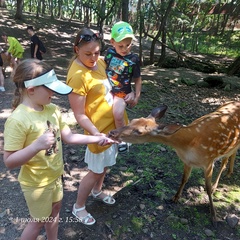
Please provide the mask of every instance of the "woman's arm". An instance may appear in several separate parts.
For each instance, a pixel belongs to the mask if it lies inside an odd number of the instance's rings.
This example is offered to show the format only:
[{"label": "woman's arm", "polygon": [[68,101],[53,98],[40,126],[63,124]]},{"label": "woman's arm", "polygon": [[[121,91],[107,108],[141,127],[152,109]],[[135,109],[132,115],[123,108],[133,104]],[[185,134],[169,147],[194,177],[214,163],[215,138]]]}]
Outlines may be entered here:
[{"label": "woman's arm", "polygon": [[69,97],[69,102],[75,117],[79,125],[92,135],[100,135],[100,133],[96,127],[93,124],[90,119],[86,116],[85,111],[85,107],[86,97],[84,96],[79,95],[75,93],[71,93],[68,97]]}]

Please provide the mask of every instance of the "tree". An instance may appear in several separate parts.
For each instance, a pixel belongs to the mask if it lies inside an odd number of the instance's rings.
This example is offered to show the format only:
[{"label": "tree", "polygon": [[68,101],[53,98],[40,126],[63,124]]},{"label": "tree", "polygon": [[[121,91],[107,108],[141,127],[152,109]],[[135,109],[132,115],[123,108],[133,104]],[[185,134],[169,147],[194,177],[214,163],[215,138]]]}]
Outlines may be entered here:
[{"label": "tree", "polygon": [[150,61],[151,65],[154,61],[154,58],[155,46],[161,35],[161,54],[160,58],[158,62],[158,66],[159,64],[160,66],[165,58],[166,52],[166,41],[167,43],[166,34],[166,24],[171,10],[175,2],[175,0],[169,0],[168,2],[162,1],[162,3],[156,6],[155,5],[153,1],[154,0],[151,0],[151,4],[160,23],[158,28],[157,34],[153,37],[153,40],[151,45],[150,56]]},{"label": "tree", "polygon": [[129,0],[122,0],[122,20],[126,22],[127,22],[129,21],[128,14],[129,16],[128,12],[129,14],[128,8],[129,10]]},{"label": "tree", "polygon": [[22,20],[23,14],[22,15],[23,8],[23,4],[24,0],[17,0],[17,7],[15,17],[15,19]]},{"label": "tree", "polygon": [[6,5],[5,0],[0,0],[0,7],[2,8],[6,8]]}]

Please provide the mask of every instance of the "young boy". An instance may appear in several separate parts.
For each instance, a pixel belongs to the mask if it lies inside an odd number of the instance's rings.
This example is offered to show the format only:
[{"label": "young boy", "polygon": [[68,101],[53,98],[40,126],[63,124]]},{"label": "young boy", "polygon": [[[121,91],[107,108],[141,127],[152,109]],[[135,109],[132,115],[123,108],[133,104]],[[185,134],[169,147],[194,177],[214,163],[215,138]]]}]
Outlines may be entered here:
[{"label": "young boy", "polygon": [[35,32],[34,31],[33,27],[32,26],[28,26],[27,29],[27,31],[30,36],[31,46],[30,45],[31,49],[31,58],[35,58],[41,60],[43,59],[41,51],[39,49],[39,39]]},{"label": "young boy", "polygon": [[9,47],[6,53],[4,54],[7,56],[11,56],[11,63],[14,70],[21,59],[23,58],[24,50],[24,49],[20,43],[15,37],[9,36],[5,33],[3,33],[1,34],[3,41],[9,45]]},{"label": "young boy", "polygon": [[[105,61],[107,64],[106,72],[112,87],[112,94],[114,95],[113,114],[114,115],[116,128],[122,127],[125,125],[124,120],[124,113],[127,101],[132,108],[137,104],[140,97],[142,81],[141,80],[140,65],[140,61],[138,55],[131,52],[132,45],[133,39],[135,39],[132,28],[127,22],[120,21],[115,24],[112,28],[111,33],[111,38],[110,42],[113,47],[108,50],[105,57]],[[122,141],[118,148],[119,152],[124,152],[128,149],[128,145]],[[135,93],[132,92],[131,84],[132,80],[135,84]]]}]

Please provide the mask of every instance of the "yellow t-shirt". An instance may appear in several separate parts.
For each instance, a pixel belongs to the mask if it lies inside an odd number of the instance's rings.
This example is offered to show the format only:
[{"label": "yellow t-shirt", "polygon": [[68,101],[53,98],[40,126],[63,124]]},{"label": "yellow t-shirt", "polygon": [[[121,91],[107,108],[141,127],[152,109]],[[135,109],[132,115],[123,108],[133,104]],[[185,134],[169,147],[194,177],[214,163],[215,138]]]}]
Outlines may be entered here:
[{"label": "yellow t-shirt", "polygon": [[[82,96],[86,96],[85,113],[99,131],[99,132],[107,134],[111,130],[115,129],[115,125],[114,120],[112,109],[113,101],[113,97],[111,93],[111,86],[107,78],[105,70],[106,68],[106,63],[100,58],[97,63],[97,70],[90,70],[83,66],[81,66],[74,60],[68,72],[66,81],[69,86],[73,88],[73,92]],[[107,149],[109,146],[102,147],[96,144],[89,144],[88,146],[90,151],[94,153],[100,153]],[[89,133],[85,131],[85,134],[89,134]],[[127,114],[126,117],[127,120]]]},{"label": "yellow t-shirt", "polygon": [[63,173],[63,158],[62,153],[61,130],[68,125],[62,121],[61,114],[56,105],[53,104],[45,105],[43,111],[35,111],[22,104],[20,104],[6,121],[4,131],[4,151],[17,151],[24,148],[29,145],[44,133],[48,128],[47,120],[49,121],[56,133],[55,140],[56,138],[56,148],[49,152],[45,156],[46,150],[39,151],[31,160],[29,160],[26,164],[22,165],[18,177],[19,182],[24,185],[29,186],[41,187],[49,184],[59,178]]},{"label": "yellow t-shirt", "polygon": [[23,56],[24,50],[22,46],[16,38],[12,37],[7,37],[7,40],[9,45],[8,52],[12,54],[14,57],[18,58],[22,58]]}]

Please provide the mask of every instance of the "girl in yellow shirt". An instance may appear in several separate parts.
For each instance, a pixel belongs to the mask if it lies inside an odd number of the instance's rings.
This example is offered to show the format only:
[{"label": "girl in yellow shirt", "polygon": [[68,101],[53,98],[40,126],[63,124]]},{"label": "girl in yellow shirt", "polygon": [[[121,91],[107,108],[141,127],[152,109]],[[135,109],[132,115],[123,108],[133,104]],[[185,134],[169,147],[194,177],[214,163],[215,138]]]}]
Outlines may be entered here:
[{"label": "girl in yellow shirt", "polygon": [[23,61],[17,66],[13,80],[16,86],[15,96],[13,104],[14,110],[5,123],[4,134],[4,162],[7,167],[11,169],[21,167],[18,178],[30,213],[31,218],[28,223],[21,236],[21,240],[32,239],[36,239],[42,227],[44,226],[47,234],[47,239],[57,239],[59,216],[63,194],[63,188],[61,178],[63,171],[62,141],[68,144],[84,144],[95,143],[102,146],[114,143],[112,140],[102,135],[98,136],[86,136],[82,134],[73,134],[68,125],[61,119],[61,114],[56,105],[50,103],[54,92],[61,94],[69,94],[72,90],[70,87],[58,80],[54,71],[47,63],[39,60],[28,59]]}]

